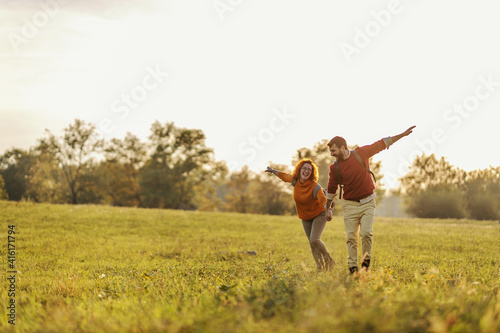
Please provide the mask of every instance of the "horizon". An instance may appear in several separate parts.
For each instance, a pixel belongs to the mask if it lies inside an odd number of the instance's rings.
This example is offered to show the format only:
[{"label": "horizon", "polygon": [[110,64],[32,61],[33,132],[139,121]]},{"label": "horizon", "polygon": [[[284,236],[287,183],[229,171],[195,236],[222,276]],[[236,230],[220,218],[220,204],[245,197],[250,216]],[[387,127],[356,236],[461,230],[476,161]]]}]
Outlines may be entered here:
[{"label": "horizon", "polygon": [[234,171],[247,164],[254,171],[264,170],[269,162],[289,165],[296,150],[339,135],[350,145],[367,145],[387,136],[393,136],[416,124],[415,132],[374,157],[374,161],[381,161],[386,189],[394,188],[416,156],[423,153],[444,156],[450,164],[467,172],[500,165],[500,155],[488,153],[488,146],[500,141],[499,123],[500,89],[500,46],[494,42],[500,23],[495,17],[500,5],[492,0],[476,4],[447,1],[436,3],[401,1],[378,1],[367,4],[319,2],[305,6],[300,1],[253,2],[221,1],[199,2],[197,8],[181,1],[108,2],[47,0],[40,2],[24,0],[3,2],[1,14],[0,70],[5,74],[0,80],[0,152],[15,148],[27,149],[43,136],[46,128],[57,136],[76,118],[94,123],[105,139],[123,138],[128,131],[146,141],[153,120],[172,122],[178,127],[203,130],[207,147],[213,148],[216,160],[225,160]]}]

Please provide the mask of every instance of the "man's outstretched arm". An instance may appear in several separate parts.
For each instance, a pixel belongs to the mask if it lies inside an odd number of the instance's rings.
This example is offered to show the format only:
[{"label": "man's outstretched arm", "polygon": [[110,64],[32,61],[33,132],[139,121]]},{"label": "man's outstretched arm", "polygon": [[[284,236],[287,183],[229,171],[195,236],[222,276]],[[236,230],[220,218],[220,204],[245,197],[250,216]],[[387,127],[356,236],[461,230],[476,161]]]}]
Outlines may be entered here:
[{"label": "man's outstretched arm", "polygon": [[393,144],[402,138],[412,133],[412,130],[417,126],[412,126],[405,131],[397,135],[390,137],[385,138],[383,139],[388,149],[389,147],[389,146]]}]

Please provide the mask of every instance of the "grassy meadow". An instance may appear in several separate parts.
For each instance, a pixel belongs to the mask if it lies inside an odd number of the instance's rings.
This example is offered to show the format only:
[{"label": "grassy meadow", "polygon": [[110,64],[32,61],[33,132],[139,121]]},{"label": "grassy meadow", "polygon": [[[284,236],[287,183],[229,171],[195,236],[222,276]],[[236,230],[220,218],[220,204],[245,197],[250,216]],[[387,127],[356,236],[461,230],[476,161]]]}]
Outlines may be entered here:
[{"label": "grassy meadow", "polygon": [[[343,220],[338,216],[328,223],[322,238],[338,264],[329,272],[317,272],[300,220],[296,217],[109,207],[38,204],[0,201],[0,216],[4,255],[0,296],[3,311],[0,332],[291,332],[500,332],[500,224],[494,221],[447,220],[377,218],[374,227],[374,245],[371,271],[361,273],[356,279],[348,275]],[[9,290],[7,253],[8,225],[15,225],[15,294],[16,314],[15,326],[8,323]]]}]

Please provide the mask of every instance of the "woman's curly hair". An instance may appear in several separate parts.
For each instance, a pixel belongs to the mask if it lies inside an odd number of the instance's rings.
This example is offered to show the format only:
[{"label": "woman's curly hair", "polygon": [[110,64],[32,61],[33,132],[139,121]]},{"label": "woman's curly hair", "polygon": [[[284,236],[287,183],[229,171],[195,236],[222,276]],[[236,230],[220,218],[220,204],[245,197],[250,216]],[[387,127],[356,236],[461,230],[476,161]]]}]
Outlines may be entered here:
[{"label": "woman's curly hair", "polygon": [[318,168],[314,162],[310,159],[304,158],[299,161],[296,165],[293,171],[292,175],[294,180],[299,180],[300,178],[300,171],[304,164],[306,164],[306,163],[311,165],[313,170],[309,179],[312,179],[313,181],[317,181],[319,177],[319,173]]}]

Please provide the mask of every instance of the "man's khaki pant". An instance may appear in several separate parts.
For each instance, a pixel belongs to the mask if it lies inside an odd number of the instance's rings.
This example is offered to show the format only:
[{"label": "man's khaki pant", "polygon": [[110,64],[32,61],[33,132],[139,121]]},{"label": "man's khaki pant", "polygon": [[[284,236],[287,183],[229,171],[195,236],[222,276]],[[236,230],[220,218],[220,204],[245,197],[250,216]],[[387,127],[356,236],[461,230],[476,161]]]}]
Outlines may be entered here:
[{"label": "man's khaki pant", "polygon": [[371,259],[371,255],[373,236],[373,225],[375,217],[375,198],[368,203],[362,204],[354,201],[344,200],[343,212],[344,218],[344,222],[347,238],[346,242],[348,255],[348,267],[357,267],[358,237],[358,232],[361,237],[362,253],[365,259]]}]

